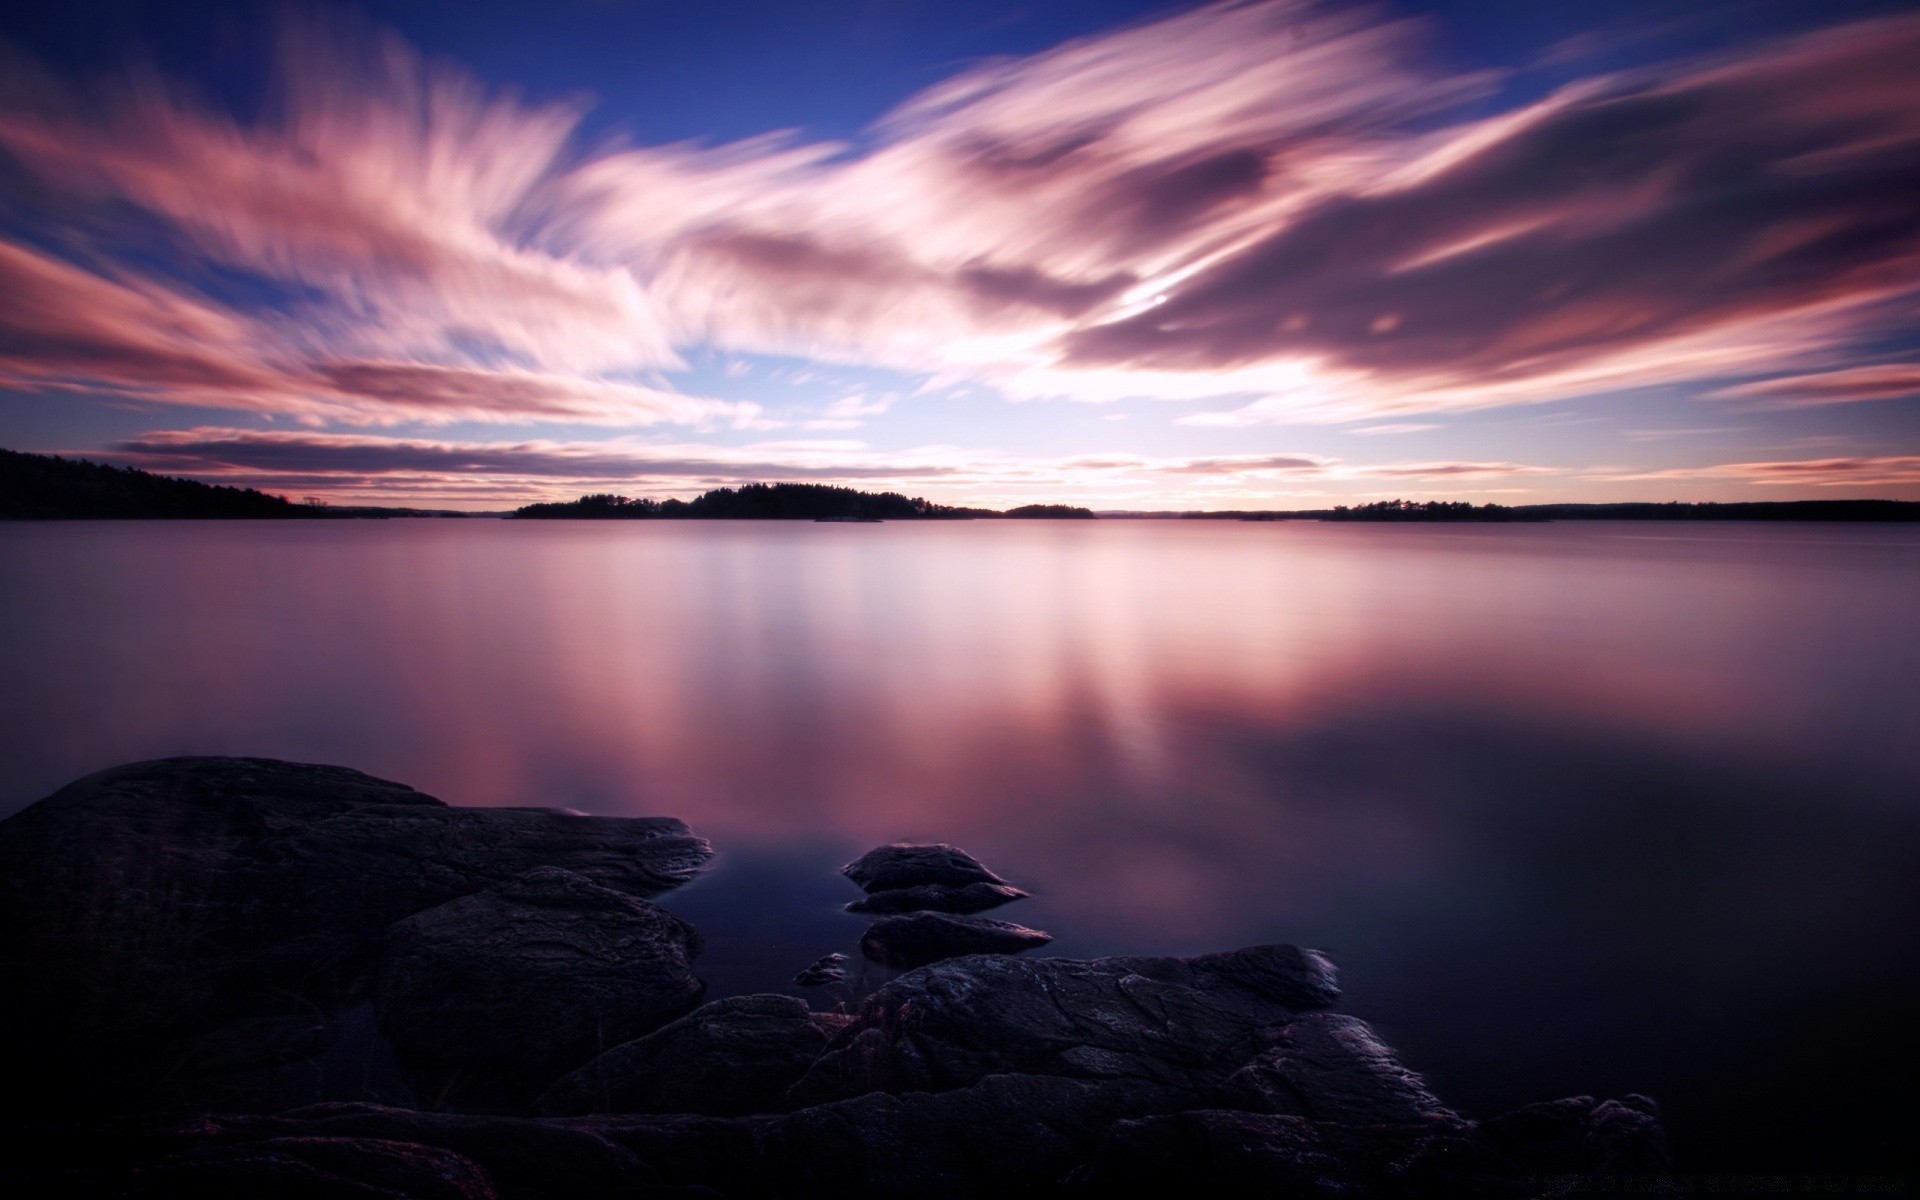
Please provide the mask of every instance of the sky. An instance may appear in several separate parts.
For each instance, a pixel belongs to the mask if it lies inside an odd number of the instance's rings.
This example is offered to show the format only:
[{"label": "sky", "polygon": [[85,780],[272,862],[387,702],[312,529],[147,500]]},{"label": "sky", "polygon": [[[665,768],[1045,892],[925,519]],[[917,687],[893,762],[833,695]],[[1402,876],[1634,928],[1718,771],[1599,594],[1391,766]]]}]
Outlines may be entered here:
[{"label": "sky", "polygon": [[1673,5],[1624,0],[1188,4],[897,0],[684,4],[645,0],[287,5],[86,1],[0,10],[0,443],[324,500],[489,510],[597,491],[666,498],[757,480],[825,482],[993,507],[1054,500],[1109,510],[1304,508],[1398,497],[1499,502],[1920,497],[1920,5],[1870,0]]}]

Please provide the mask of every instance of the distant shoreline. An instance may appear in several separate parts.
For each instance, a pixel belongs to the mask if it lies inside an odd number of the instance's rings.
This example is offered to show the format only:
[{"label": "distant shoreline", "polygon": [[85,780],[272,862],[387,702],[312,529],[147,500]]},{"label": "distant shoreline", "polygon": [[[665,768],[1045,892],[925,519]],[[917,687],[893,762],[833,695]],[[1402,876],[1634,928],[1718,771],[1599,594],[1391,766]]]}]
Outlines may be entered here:
[{"label": "distant shoreline", "polygon": [[1510,506],[1441,501],[1391,501],[1311,510],[1101,511],[1061,504],[1028,504],[1003,511],[936,504],[922,498],[814,484],[762,483],[712,490],[690,501],[637,499],[605,493],[585,495],[574,501],[533,504],[505,513],[293,502],[285,497],[57,456],[0,450],[0,520],[314,520],[426,518],[548,520],[758,520],[860,523],[989,519],[1312,521],[1342,523],[1448,524],[1537,523],[1553,521],[1662,521],[1872,523],[1920,523],[1920,502],[1876,499],[1709,502],[1558,503]]}]

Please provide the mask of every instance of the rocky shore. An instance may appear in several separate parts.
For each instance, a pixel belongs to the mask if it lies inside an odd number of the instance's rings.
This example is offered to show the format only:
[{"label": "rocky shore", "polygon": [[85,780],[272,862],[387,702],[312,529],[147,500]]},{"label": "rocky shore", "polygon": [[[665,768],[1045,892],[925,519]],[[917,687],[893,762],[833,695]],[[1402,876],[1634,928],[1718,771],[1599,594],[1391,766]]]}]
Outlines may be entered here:
[{"label": "rocky shore", "polygon": [[1026,894],[952,846],[882,846],[846,868],[865,895],[848,906],[873,918],[861,952],[904,973],[856,996],[843,954],[795,967],[824,1010],[795,994],[734,996],[703,1003],[700,933],[650,899],[696,876],[713,852],[677,820],[592,818],[548,809],[464,809],[347,769],[259,760],[198,758],[132,764],[80,780],[0,825],[0,959],[8,1112],[0,1184],[12,1196],[251,1197],[566,1200],[663,1196],[986,1196],[1153,1192],[1287,1197],[1538,1196],[1590,1190],[1594,1175],[1649,1174],[1664,1168],[1663,1134],[1651,1100],[1574,1097],[1495,1115],[1461,1114],[1434,1095],[1360,1019],[1339,1012],[1335,968],[1316,951],[1277,944],[1188,957],[1021,957],[1047,934],[978,914]]}]

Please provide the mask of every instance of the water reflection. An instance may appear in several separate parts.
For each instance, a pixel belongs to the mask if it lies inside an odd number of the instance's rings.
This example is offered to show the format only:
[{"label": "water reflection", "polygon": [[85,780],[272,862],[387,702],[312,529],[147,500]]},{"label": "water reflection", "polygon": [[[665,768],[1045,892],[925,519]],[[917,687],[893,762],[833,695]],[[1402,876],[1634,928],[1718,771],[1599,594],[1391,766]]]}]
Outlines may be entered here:
[{"label": "water reflection", "polygon": [[[463,802],[682,815],[722,847],[721,869],[672,901],[707,930],[715,992],[779,987],[798,966],[858,936],[831,867],[866,846],[899,837],[955,839],[1038,893],[1016,916],[1060,935],[1053,953],[1189,952],[1281,938],[1328,946],[1345,965],[1358,1010],[1379,1019],[1448,1095],[1487,1107],[1542,1095],[1641,1088],[1664,1098],[1699,1160],[1854,1165],[1889,1156],[1914,1056],[1906,1021],[1920,975],[1912,935],[1920,728],[1920,536],[1914,530],[1617,526],[1421,529],[1174,523],[890,525],[886,526],[413,524],[16,525],[0,529],[0,648],[10,685],[0,696],[0,802],[9,811],[79,774],[121,761],[179,753],[240,753],[346,763]],[[1792,1099],[1754,1111],[1761,1086]]]}]

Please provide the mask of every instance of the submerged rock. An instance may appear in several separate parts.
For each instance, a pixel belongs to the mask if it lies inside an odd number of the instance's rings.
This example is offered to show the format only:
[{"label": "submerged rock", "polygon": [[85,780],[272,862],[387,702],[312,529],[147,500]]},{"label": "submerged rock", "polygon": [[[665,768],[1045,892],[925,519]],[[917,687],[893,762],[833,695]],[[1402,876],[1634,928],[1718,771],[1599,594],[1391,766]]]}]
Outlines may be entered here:
[{"label": "submerged rock", "polygon": [[919,967],[945,959],[971,954],[1016,953],[1051,942],[1051,935],[1016,924],[987,918],[918,911],[908,915],[883,918],[873,923],[861,940],[861,949],[868,958],[880,965],[903,969]]},{"label": "submerged rock", "polygon": [[851,960],[845,953],[833,952],[820,958],[797,973],[793,981],[795,986],[809,988],[845,983],[848,979],[846,965]]},{"label": "submerged rock", "polygon": [[307,1044],[318,1049],[331,1014],[364,992],[368,967],[394,921],[506,882],[536,867],[561,866],[603,887],[638,897],[656,895],[698,874],[712,850],[677,820],[583,817],[542,809],[458,809],[405,786],[343,768],[246,758],[179,758],[127,765],[85,777],[0,824],[0,976],[28,984],[0,989],[0,1064],[19,1093],[53,1109],[184,1107],[212,1102],[281,1107],[319,1097],[286,1088],[297,1072],[241,1082],[213,1068],[255,1072]]},{"label": "submerged rock", "polygon": [[918,911],[930,911],[963,914],[981,912],[1028,896],[1027,892],[1005,884],[977,882],[961,887],[938,884],[929,884],[879,891],[844,906],[847,912],[863,914],[897,914]]},{"label": "submerged rock", "polygon": [[552,1115],[616,1112],[635,1113],[691,1113],[736,1116],[783,1111],[785,1092],[804,1074],[827,1043],[830,1035],[799,998],[771,994],[735,997],[712,1002],[644,1037],[613,1048],[559,1081],[537,1102],[538,1111]]},{"label": "submerged rock", "polygon": [[693,1008],[705,989],[690,967],[703,945],[695,928],[646,900],[597,885],[573,872],[547,866],[528,872],[504,885],[427,910],[396,923],[389,932],[376,977],[375,1002],[381,1030],[393,1042],[396,1058],[422,1099],[433,1106],[505,1111],[517,1108],[570,1067],[605,1049],[649,1032]]},{"label": "submerged rock", "polygon": [[1005,880],[992,872],[971,855],[951,845],[897,843],[875,849],[843,867],[842,873],[865,891],[871,893],[930,885],[963,888],[973,883],[1004,884]]}]

